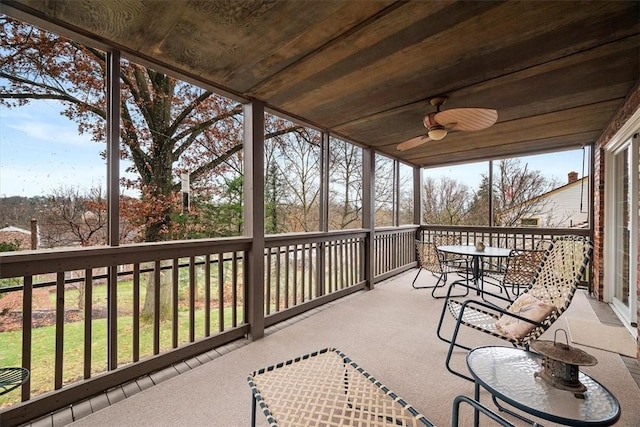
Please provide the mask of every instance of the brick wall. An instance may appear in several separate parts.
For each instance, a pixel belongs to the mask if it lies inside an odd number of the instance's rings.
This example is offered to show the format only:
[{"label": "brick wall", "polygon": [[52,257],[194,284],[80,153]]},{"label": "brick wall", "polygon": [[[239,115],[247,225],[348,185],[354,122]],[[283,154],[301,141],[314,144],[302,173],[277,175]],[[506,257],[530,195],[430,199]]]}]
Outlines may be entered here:
[{"label": "brick wall", "polygon": [[[605,182],[604,151],[603,147],[610,141],[613,136],[633,114],[640,106],[640,82],[638,82],[628,95],[623,104],[607,127],[599,138],[594,148],[594,238],[593,271],[594,271],[593,284],[594,292],[599,300],[603,300],[604,279],[603,259],[604,215],[604,194]],[[637,342],[638,348],[638,359],[640,362],[640,326],[638,330],[639,338]],[[636,285],[636,291],[640,301],[640,281]],[[640,248],[639,246],[638,273],[638,277],[640,277]],[[637,211],[635,215],[640,215]],[[638,241],[640,242],[640,232]],[[638,317],[640,318],[640,308]]]}]

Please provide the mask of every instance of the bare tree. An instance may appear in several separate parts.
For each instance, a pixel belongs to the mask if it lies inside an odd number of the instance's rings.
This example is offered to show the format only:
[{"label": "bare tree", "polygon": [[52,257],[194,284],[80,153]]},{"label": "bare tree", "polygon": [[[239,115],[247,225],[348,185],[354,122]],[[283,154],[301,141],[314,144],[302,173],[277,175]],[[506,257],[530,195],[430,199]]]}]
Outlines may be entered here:
[{"label": "bare tree", "polygon": [[414,219],[413,215],[414,209],[418,208],[416,205],[414,208],[413,189],[413,172],[412,168],[401,164],[399,177],[400,181],[399,186],[398,205],[399,215],[399,225],[408,224],[414,224]]},{"label": "bare tree", "polygon": [[106,207],[106,200],[100,187],[90,189],[85,191],[72,187],[59,187],[53,191],[46,201],[46,209],[43,213],[40,234],[42,244],[46,247],[81,246],[88,246],[106,243],[107,212]]},{"label": "bare tree", "polygon": [[392,159],[382,156],[376,155],[375,168],[375,226],[389,226],[393,225],[393,213],[394,203],[393,199],[395,179],[394,168],[394,163]]},{"label": "bare tree", "polygon": [[329,154],[329,184],[330,188],[329,195],[329,220],[331,229],[344,229],[352,227],[360,227],[362,223],[361,213],[362,209],[362,149],[344,141],[332,139]]},{"label": "bare tree", "polygon": [[278,171],[282,186],[284,204],[280,206],[284,210],[283,215],[287,220],[284,231],[313,231],[318,230],[319,211],[320,171],[321,154],[320,149],[321,134],[319,132],[304,128],[297,131],[276,137],[274,147],[277,152],[276,160],[273,164]]},{"label": "bare tree", "polygon": [[[107,228],[107,204],[101,188],[97,187],[84,191],[71,187],[59,187],[46,200],[46,208],[43,212],[42,221],[40,229],[40,239],[44,247],[87,246],[105,244]],[[78,291],[77,305],[80,310],[84,309],[85,282],[82,280],[73,284]],[[70,272],[70,278],[74,276],[74,272]]]},{"label": "bare tree", "polygon": [[471,191],[468,186],[452,178],[444,176],[437,180],[431,177],[426,178],[424,184],[423,219],[426,224],[432,224],[455,225],[463,224],[468,212],[468,205],[471,200]]},{"label": "bare tree", "polygon": [[550,207],[546,199],[538,197],[556,187],[556,181],[545,178],[539,170],[530,170],[527,163],[523,164],[519,159],[504,159],[499,162],[497,175],[494,179],[493,195],[494,199],[495,224],[503,226],[517,226],[521,219],[532,215],[543,216],[548,216]]}]

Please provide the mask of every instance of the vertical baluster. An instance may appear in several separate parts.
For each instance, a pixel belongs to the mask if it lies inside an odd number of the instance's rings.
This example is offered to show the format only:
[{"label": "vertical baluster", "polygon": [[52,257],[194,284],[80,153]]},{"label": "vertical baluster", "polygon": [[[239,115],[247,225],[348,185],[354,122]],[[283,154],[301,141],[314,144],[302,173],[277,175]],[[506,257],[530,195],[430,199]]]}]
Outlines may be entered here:
[{"label": "vertical baluster", "polygon": [[249,303],[248,305],[249,297],[249,290],[247,264],[246,260],[248,260],[248,251],[242,251],[242,276],[243,298],[242,323],[248,323],[249,309]]},{"label": "vertical baluster", "polygon": [[386,257],[387,261],[387,265],[385,269],[384,273],[391,271],[395,267],[396,263],[396,254],[397,240],[395,234],[388,234],[386,238],[387,240],[387,246],[386,251],[387,255]]},{"label": "vertical baluster", "polygon": [[289,250],[289,246],[287,245],[284,252],[285,262],[285,270],[284,277],[285,281],[284,296],[285,294],[284,309],[289,308],[290,297],[289,280],[290,269]]},{"label": "vertical baluster", "polygon": [[300,268],[300,298],[301,302],[306,302],[306,294],[305,290],[306,282],[305,278],[306,276],[307,252],[307,244],[303,242],[302,247],[302,258]]},{"label": "vertical baluster", "polygon": [[172,262],[172,347],[177,348],[179,344],[179,306],[179,258],[174,258]]},{"label": "vertical baluster", "polygon": [[298,267],[297,269],[298,261],[298,246],[296,243],[293,247],[293,260],[292,267],[293,281],[292,285],[293,289],[292,295],[293,299],[293,305],[296,306],[298,299],[298,289],[297,284],[298,280]]},{"label": "vertical baluster", "polygon": [[108,328],[108,370],[113,370],[117,368],[118,364],[118,312],[117,289],[118,279],[116,266],[108,266],[108,318],[107,322]]},{"label": "vertical baluster", "polygon": [[135,262],[133,273],[133,320],[132,318],[133,326],[132,342],[133,358],[134,362],[138,361],[140,356],[140,342],[139,338],[140,326],[140,264]]},{"label": "vertical baluster", "polygon": [[345,240],[341,239],[343,240],[340,240],[339,253],[340,277],[341,287],[344,288],[347,286],[345,278],[345,267],[344,250]]},{"label": "vertical baluster", "polygon": [[276,284],[275,282],[276,288],[276,292],[275,299],[276,297],[275,308],[276,312],[280,311],[281,276],[281,247],[276,247]]},{"label": "vertical baluster", "polygon": [[314,277],[315,283],[315,289],[316,297],[322,296],[324,293],[324,289],[326,281],[324,274],[326,267],[326,260],[325,256],[326,246],[326,242],[318,242],[316,245],[315,257],[315,261],[316,269]]},{"label": "vertical baluster", "polygon": [[85,277],[84,285],[85,289],[84,312],[84,359],[83,366],[84,370],[83,375],[83,379],[89,379],[91,375],[92,338],[92,298],[93,284],[92,269],[85,269],[84,273]]},{"label": "vertical baluster", "polygon": [[352,248],[353,250],[352,244],[353,238],[349,238],[345,241],[347,242],[346,251],[345,255],[346,261],[345,261],[349,267],[347,271],[347,277],[348,285],[351,286],[354,284],[353,277],[354,266],[352,262]]},{"label": "vertical baluster", "polygon": [[326,252],[328,271],[327,269],[326,276],[328,277],[327,284],[327,293],[332,293],[333,285],[332,275],[331,273],[333,270],[332,258],[333,246],[333,241],[329,241],[328,243],[327,241],[328,247]]},{"label": "vertical baluster", "polygon": [[224,285],[225,281],[224,272],[224,253],[219,253],[218,256],[218,329],[220,333],[225,329],[224,320]]},{"label": "vertical baluster", "polygon": [[172,261],[172,347],[177,348],[179,344],[179,306],[179,259],[175,257]]},{"label": "vertical baluster", "polygon": [[211,261],[210,254],[206,254],[204,260],[204,295],[205,301],[204,314],[205,332],[204,330],[205,336],[210,336],[211,326],[211,320],[210,316],[211,306]]},{"label": "vertical baluster", "polygon": [[309,294],[310,299],[318,296],[316,292],[314,295],[314,276],[313,272],[314,260],[314,254],[318,253],[318,243],[311,243],[309,246],[309,253],[308,272]]},{"label": "vertical baluster", "polygon": [[[33,280],[32,276],[23,276],[23,305],[22,309],[23,313],[22,324],[22,366],[31,371],[32,338],[32,310],[33,288]],[[23,386],[21,400],[26,401],[30,399],[31,377]]]},{"label": "vertical baluster", "polygon": [[271,311],[271,295],[272,273],[272,248],[266,248],[266,272],[265,277],[266,275],[265,296],[265,314],[269,315]]},{"label": "vertical baluster", "polygon": [[64,311],[65,307],[65,281],[64,272],[57,272],[56,289],[56,318],[55,335],[56,339],[55,348],[54,384],[56,390],[62,388],[63,382],[63,370],[64,348],[64,323],[65,315]]},{"label": "vertical baluster", "polygon": [[333,271],[334,279],[334,292],[338,291],[342,287],[339,278],[340,262],[339,258],[339,254],[340,240],[334,240],[334,249],[332,254],[334,261],[334,267]]},{"label": "vertical baluster", "polygon": [[352,268],[351,269],[352,278],[351,283],[354,284],[359,281],[357,273],[359,268],[357,260],[357,247],[358,239],[353,239],[352,237],[350,245],[351,255],[350,254],[351,264]]},{"label": "vertical baluster", "polygon": [[195,306],[196,292],[195,269],[195,260],[194,256],[190,256],[189,259],[189,341],[194,343],[195,339]]},{"label": "vertical baluster", "polygon": [[365,279],[365,251],[364,247],[366,243],[366,239],[364,238],[360,238],[360,244],[358,249],[359,253],[359,266],[360,266],[359,270],[360,276],[359,281],[364,281]]},{"label": "vertical baluster", "polygon": [[238,294],[237,290],[238,282],[238,261],[237,252],[233,250],[231,259],[232,275],[232,311],[232,326],[234,329],[237,325],[237,314]]},{"label": "vertical baluster", "polygon": [[161,262],[158,260],[154,262],[154,303],[153,334],[153,354],[155,355],[159,354],[160,348],[160,298],[161,276]]}]

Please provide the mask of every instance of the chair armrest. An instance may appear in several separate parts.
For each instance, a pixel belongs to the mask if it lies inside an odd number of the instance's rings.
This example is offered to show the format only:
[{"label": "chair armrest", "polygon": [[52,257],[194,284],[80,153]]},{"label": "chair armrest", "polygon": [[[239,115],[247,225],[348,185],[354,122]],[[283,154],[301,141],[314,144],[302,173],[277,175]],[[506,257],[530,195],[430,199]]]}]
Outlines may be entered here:
[{"label": "chair armrest", "polygon": [[502,426],[507,427],[513,427],[514,425],[499,415],[480,403],[466,396],[460,395],[455,397],[453,404],[452,413],[452,427],[456,427],[459,426],[459,414],[461,403],[465,403],[469,405],[482,413],[496,422]]},{"label": "chair armrest", "polygon": [[[485,294],[497,299],[501,300],[510,305],[513,301],[507,296],[503,296],[499,294],[488,291],[482,288],[478,289],[475,285],[471,284],[467,284],[462,282],[456,282],[454,286],[450,286],[446,295],[447,301],[451,297],[455,297],[455,295],[451,295],[453,288],[458,286],[463,287],[475,292],[479,292],[483,297]],[[499,307],[493,303],[495,307]]]},{"label": "chair armrest", "polygon": [[[469,308],[473,310],[482,311],[488,314],[497,314],[498,313],[524,321],[531,324],[535,327],[540,327],[544,326],[544,324],[513,313],[504,308],[499,307],[495,305],[484,301],[472,300],[466,300],[461,304],[461,308],[459,318],[462,319],[464,314],[465,309]],[[478,306],[484,308],[484,311],[479,309],[473,306]],[[494,311],[492,313],[488,310]]]}]

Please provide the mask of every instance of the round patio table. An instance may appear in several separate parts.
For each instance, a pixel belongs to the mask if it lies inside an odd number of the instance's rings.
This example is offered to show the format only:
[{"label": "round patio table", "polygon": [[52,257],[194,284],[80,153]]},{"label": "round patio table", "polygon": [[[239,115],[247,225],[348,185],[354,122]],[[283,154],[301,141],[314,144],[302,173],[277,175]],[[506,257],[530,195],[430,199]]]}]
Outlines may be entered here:
[{"label": "round patio table", "polygon": [[482,258],[486,257],[507,258],[511,252],[511,249],[487,246],[483,251],[478,251],[474,245],[441,245],[443,246],[436,246],[439,251],[452,254],[472,257],[472,280],[476,288],[479,292],[482,287],[483,267]]},{"label": "round patio table", "polygon": [[[532,415],[555,423],[572,426],[608,426],[614,424],[620,416],[620,406],[616,397],[597,381],[583,372],[579,372],[579,380],[587,388],[582,397],[576,397],[573,391],[561,390],[534,374],[542,369],[542,357],[536,353],[512,347],[492,346],[474,348],[467,354],[467,365],[475,381],[475,400],[479,402],[481,386],[491,393],[494,402],[500,410],[533,424],[531,420],[500,405],[499,400],[513,407]],[[477,426],[478,417],[476,413],[475,421]]]}]

